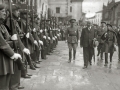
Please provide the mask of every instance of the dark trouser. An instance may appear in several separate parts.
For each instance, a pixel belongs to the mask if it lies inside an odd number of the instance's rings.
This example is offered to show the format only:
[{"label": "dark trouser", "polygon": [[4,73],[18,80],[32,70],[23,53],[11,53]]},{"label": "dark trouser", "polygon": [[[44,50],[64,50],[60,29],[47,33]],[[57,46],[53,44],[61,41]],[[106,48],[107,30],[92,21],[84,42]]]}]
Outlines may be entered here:
[{"label": "dark trouser", "polygon": [[94,48],[89,46],[90,47],[83,47],[83,52],[84,62],[84,66],[88,67],[86,66],[88,66],[88,62],[91,63],[92,58],[94,50]]},{"label": "dark trouser", "polygon": [[0,90],[9,90],[9,86],[10,82],[11,74],[6,74],[8,75],[0,75]]},{"label": "dark trouser", "polygon": [[120,45],[118,45],[118,59],[120,62]]},{"label": "dark trouser", "polygon": [[[105,63],[108,64],[108,53],[105,53]],[[113,51],[112,53],[111,51],[110,56],[110,62],[112,62]]]},{"label": "dark trouser", "polygon": [[69,59],[71,62],[72,54],[72,48],[73,50],[73,57],[75,60],[76,52],[77,44],[75,43],[68,43],[69,53]]},{"label": "dark trouser", "polygon": [[18,64],[14,63],[14,73],[15,74],[11,75],[10,84],[10,90],[17,90],[19,85],[20,85],[21,72],[21,70],[19,70],[17,65]]},{"label": "dark trouser", "polygon": [[41,57],[42,59],[46,59],[46,48],[45,48],[41,50]]},{"label": "dark trouser", "polygon": [[99,56],[99,53],[102,60],[103,58],[103,50],[102,50],[104,46],[104,45],[105,44],[101,43],[99,44],[97,50],[98,48],[98,52],[97,56]]}]

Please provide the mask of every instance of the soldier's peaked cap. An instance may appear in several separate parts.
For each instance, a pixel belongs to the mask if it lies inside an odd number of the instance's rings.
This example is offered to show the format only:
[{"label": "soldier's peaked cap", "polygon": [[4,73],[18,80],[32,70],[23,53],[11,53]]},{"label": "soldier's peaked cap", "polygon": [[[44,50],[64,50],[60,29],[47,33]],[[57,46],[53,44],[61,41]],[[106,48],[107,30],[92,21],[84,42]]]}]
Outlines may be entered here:
[{"label": "soldier's peaked cap", "polygon": [[12,4],[12,10],[14,11],[15,10],[19,10],[20,8],[20,6],[16,4]]},{"label": "soldier's peaked cap", "polygon": [[104,21],[102,21],[100,22],[106,24],[106,22]]},{"label": "soldier's peaked cap", "polygon": [[108,24],[106,25],[112,27],[112,25],[110,24]]},{"label": "soldier's peaked cap", "polygon": [[76,19],[70,19],[71,24],[72,23],[76,22]]},{"label": "soldier's peaked cap", "polygon": [[1,4],[0,5],[0,10],[4,9],[5,7],[5,5]]},{"label": "soldier's peaked cap", "polygon": [[20,14],[27,14],[28,12],[28,10],[26,9],[20,9]]}]

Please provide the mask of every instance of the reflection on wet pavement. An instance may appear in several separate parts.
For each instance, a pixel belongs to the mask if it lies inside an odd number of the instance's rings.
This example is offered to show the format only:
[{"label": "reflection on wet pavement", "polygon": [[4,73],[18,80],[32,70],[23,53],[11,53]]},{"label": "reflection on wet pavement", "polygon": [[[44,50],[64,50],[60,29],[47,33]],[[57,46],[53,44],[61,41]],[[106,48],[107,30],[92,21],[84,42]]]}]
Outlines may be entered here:
[{"label": "reflection on wet pavement", "polygon": [[114,54],[113,59],[113,63],[110,65],[109,63],[107,67],[104,67],[104,60],[97,60],[97,56],[94,64],[94,60],[92,60],[92,66],[88,65],[90,66],[86,69],[82,69],[83,65],[83,61],[82,48],[78,48],[75,62],[73,59],[71,63],[67,63],[68,59],[68,51],[67,44],[66,44],[63,42],[59,42],[59,44],[56,49],[52,55],[48,56],[49,59],[48,59],[44,61],[39,65],[41,68],[36,70],[36,71],[29,70],[29,74],[30,73],[34,75],[30,78],[32,79],[21,79],[21,84],[26,87],[25,88],[24,90],[120,90],[120,77],[119,79],[120,73],[120,62],[118,63],[117,57],[117,53]]}]

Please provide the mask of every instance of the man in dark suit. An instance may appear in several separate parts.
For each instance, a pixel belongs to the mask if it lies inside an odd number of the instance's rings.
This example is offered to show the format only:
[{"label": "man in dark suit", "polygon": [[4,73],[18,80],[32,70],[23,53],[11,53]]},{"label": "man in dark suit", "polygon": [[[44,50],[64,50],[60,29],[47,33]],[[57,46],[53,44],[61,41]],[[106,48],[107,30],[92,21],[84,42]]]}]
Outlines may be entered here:
[{"label": "man in dark suit", "polygon": [[82,31],[80,41],[80,46],[83,47],[83,51],[84,61],[84,65],[83,69],[87,68],[88,64],[89,61],[90,65],[92,64],[91,59],[92,61],[92,57],[94,53],[93,42],[93,40],[96,40],[96,36],[94,26],[93,28],[90,22],[87,22],[87,27],[83,28]]}]

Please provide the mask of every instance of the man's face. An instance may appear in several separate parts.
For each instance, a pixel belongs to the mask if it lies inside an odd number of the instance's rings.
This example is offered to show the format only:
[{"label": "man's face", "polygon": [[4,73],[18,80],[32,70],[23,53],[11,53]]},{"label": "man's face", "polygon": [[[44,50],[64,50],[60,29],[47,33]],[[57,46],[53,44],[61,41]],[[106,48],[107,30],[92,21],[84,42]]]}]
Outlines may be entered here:
[{"label": "man's face", "polygon": [[71,22],[71,26],[75,26],[75,23],[73,22]]},{"label": "man's face", "polygon": [[115,26],[113,26],[113,29],[117,29],[117,27]]},{"label": "man's face", "polygon": [[112,30],[112,27],[111,26],[107,26],[108,29],[111,30]]},{"label": "man's face", "polygon": [[5,9],[1,9],[3,10],[0,10],[0,19],[1,19],[5,20],[6,16],[6,12]]},{"label": "man's face", "polygon": [[19,10],[14,10],[13,13],[17,18],[18,16],[19,18],[20,14]]},{"label": "man's face", "polygon": [[101,26],[104,27],[107,25],[104,23],[102,23]]},{"label": "man's face", "polygon": [[91,23],[87,23],[87,26],[90,27],[91,25]]}]

